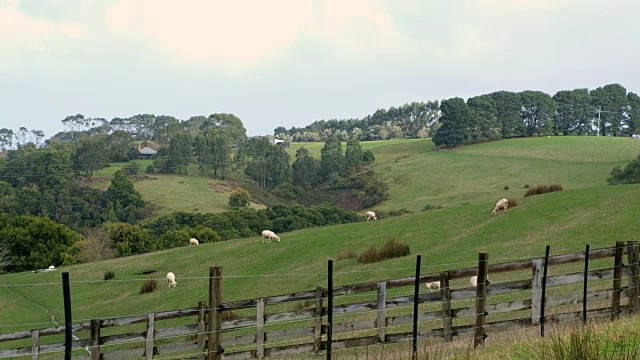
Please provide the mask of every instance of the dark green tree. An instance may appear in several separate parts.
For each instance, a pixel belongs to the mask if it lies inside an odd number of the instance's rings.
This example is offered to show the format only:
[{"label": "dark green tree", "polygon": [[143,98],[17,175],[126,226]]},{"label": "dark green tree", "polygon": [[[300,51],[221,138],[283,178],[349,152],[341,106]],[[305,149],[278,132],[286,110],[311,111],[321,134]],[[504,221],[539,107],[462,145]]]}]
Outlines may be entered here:
[{"label": "dark green tree", "polygon": [[460,98],[453,98],[442,101],[441,106],[442,115],[440,119],[441,125],[433,138],[433,142],[438,146],[453,147],[466,143],[469,136],[469,124],[471,117],[471,113],[466,103]]},{"label": "dark green tree", "polygon": [[356,136],[352,136],[347,142],[345,154],[345,163],[347,168],[356,168],[363,163],[363,153],[362,148]]},{"label": "dark green tree", "polygon": [[319,171],[319,162],[311,156],[308,150],[304,147],[300,147],[296,152],[296,159],[292,165],[292,183],[307,188],[312,188],[320,182]]},{"label": "dark green tree", "polygon": [[482,95],[467,99],[467,105],[470,109],[471,115],[469,127],[470,128],[469,141],[472,142],[479,142],[500,139],[502,135],[498,124],[497,115],[498,113],[494,99],[488,95]]},{"label": "dark green tree", "polygon": [[107,166],[109,159],[109,153],[104,138],[96,138],[86,137],[75,141],[74,145],[73,168],[79,175],[83,175],[90,181],[92,178],[94,172]]},{"label": "dark green tree", "polygon": [[194,155],[193,148],[193,138],[191,134],[186,132],[177,133],[171,140],[168,151],[168,161],[171,172],[177,172],[180,174],[187,174],[187,166],[192,163]]},{"label": "dark green tree", "polygon": [[587,135],[591,132],[592,121],[594,113],[590,94],[588,88],[558,91],[553,97],[557,105],[554,120],[554,134],[558,134],[569,135],[573,134],[580,135]]},{"label": "dark green tree", "polygon": [[117,218],[121,221],[130,223],[134,223],[143,218],[142,208],[143,208],[145,204],[139,192],[134,187],[133,183],[121,168],[114,173],[111,184],[107,190],[110,202]]},{"label": "dark green tree", "polygon": [[555,114],[556,104],[554,100],[546,93],[539,91],[524,91],[520,93],[522,109],[521,114],[523,122],[526,127],[526,135],[529,136],[546,134],[550,134],[553,130],[553,115]]},{"label": "dark green tree", "polygon": [[626,89],[619,84],[609,84],[591,91],[592,105],[600,110],[600,122],[596,121],[596,126],[600,127],[600,135],[607,135],[618,136],[622,134],[622,125],[626,115],[627,103],[627,98]]},{"label": "dark green tree", "polygon": [[520,98],[517,93],[506,91],[499,91],[489,94],[493,99],[496,105],[498,126],[499,124],[502,138],[507,138],[523,136],[525,135],[525,128],[521,118],[521,107]]},{"label": "dark green tree", "polygon": [[328,179],[332,177],[332,174],[339,175],[343,173],[345,169],[345,159],[342,148],[341,141],[334,135],[327,138],[321,152],[320,173],[324,179]]},{"label": "dark green tree", "polygon": [[630,91],[627,95],[627,99],[628,109],[624,123],[626,126],[626,135],[640,134],[640,96]]}]

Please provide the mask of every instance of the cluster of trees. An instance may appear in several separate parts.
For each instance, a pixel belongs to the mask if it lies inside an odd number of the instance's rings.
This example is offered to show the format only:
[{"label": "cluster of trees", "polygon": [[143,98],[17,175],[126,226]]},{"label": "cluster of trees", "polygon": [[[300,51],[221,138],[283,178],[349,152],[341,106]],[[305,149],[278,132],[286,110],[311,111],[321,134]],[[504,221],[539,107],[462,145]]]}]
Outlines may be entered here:
[{"label": "cluster of trees", "polygon": [[284,127],[280,126],[274,129],[274,136],[282,140],[300,142],[311,142],[324,141],[329,137],[334,136],[343,141],[355,136],[358,140],[383,140],[403,138],[421,138],[429,136],[431,127],[437,120],[439,116],[439,105],[438,101],[408,103],[396,108],[392,107],[388,109],[379,109],[374,113],[361,119],[333,119],[316,121],[306,127],[292,127],[288,130]]},{"label": "cluster of trees", "polygon": [[16,146],[29,143],[33,143],[37,146],[39,146],[43,143],[44,135],[45,137],[44,131],[36,129],[29,130],[25,127],[20,127],[15,133],[12,129],[4,128],[0,129],[0,149],[5,149],[12,148],[15,144]]},{"label": "cluster of trees", "polygon": [[540,91],[523,91],[518,93],[505,91],[501,91],[469,98],[466,102],[460,98],[453,98],[442,101],[440,107],[441,115],[438,128],[433,137],[434,144],[448,147],[512,137],[525,137],[545,135],[581,135],[630,136],[635,133],[640,125],[640,97],[632,92],[627,92],[625,88],[618,84],[610,84],[591,90],[585,88],[560,91],[552,96]]}]

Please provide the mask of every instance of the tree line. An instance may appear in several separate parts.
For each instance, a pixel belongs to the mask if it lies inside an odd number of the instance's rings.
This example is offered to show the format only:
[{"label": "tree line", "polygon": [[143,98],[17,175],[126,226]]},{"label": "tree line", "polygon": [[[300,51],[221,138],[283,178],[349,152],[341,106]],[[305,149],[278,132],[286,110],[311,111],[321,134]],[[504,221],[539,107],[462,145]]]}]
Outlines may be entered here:
[{"label": "tree line", "polygon": [[333,135],[344,140],[354,136],[361,140],[377,140],[432,137],[436,145],[451,146],[516,137],[525,137],[545,135],[582,135],[629,136],[635,133],[640,123],[640,98],[636,93],[628,92],[621,84],[609,84],[592,90],[585,88],[558,91],[553,96],[541,91],[498,91],[473,97],[466,100],[457,97],[438,102],[434,101],[405,104],[397,108],[381,109],[361,119],[333,119],[316,121],[305,127],[294,127],[287,129],[281,126],[274,129],[274,136],[286,140],[311,142],[322,141]]}]

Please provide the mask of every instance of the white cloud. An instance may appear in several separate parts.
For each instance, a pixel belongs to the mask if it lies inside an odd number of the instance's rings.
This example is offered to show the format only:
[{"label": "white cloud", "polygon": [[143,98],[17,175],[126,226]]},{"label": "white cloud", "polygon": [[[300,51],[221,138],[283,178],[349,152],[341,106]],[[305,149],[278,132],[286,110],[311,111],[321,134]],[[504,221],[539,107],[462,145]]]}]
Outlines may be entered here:
[{"label": "white cloud", "polygon": [[419,44],[397,28],[393,18],[385,8],[381,1],[373,0],[322,0],[317,3],[314,21],[308,29],[311,38],[319,43],[329,56],[341,60],[349,60],[364,64],[378,61],[385,58],[400,61],[419,52],[420,48]]},{"label": "white cloud", "polygon": [[32,17],[18,8],[20,1],[8,0],[0,3],[0,52],[2,56],[0,60],[0,67],[14,68],[32,56],[42,55],[53,49],[63,41],[70,38],[75,39],[82,38],[87,35],[86,25],[69,22],[55,22],[47,19]]},{"label": "white cloud", "polygon": [[302,29],[312,16],[312,8],[310,0],[281,0],[271,1],[225,0],[199,1],[189,0],[177,2],[170,0],[117,0],[108,10],[104,20],[108,31],[115,32],[128,37],[137,38],[181,61],[191,64],[213,66],[232,71],[257,68],[273,60],[290,48],[297,39]]}]

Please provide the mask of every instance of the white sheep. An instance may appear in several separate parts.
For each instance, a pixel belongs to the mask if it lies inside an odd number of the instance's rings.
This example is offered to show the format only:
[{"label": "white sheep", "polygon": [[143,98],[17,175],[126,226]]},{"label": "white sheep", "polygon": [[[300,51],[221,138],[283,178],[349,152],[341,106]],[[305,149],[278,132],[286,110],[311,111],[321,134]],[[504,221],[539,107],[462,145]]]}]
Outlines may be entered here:
[{"label": "white sheep", "polygon": [[440,281],[435,281],[433,282],[427,282],[426,284],[426,288],[430,290],[435,290],[440,289],[441,284]]},{"label": "white sheep", "polygon": [[[477,276],[472,276],[470,279],[470,283],[473,287],[477,287]],[[487,276],[486,285],[489,285],[490,283],[488,278]]]},{"label": "white sheep", "polygon": [[265,239],[268,239],[268,243],[272,243],[271,242],[272,239],[276,239],[279,243],[280,241],[280,237],[276,235],[273,231],[268,230],[264,230],[262,233],[263,243],[265,242]]},{"label": "white sheep", "polygon": [[175,278],[176,278],[174,273],[172,272],[168,272],[167,275],[168,286],[169,288],[174,287],[176,287],[177,283],[176,284]]},{"label": "white sheep", "polygon": [[496,214],[500,212],[500,209],[502,209],[505,213],[508,207],[508,200],[506,199],[501,199],[501,200],[497,202],[492,212],[492,214],[496,215]]},{"label": "white sheep", "polygon": [[189,245],[191,246],[192,245],[199,245],[199,243],[197,239],[193,238],[192,237],[189,241]]},{"label": "white sheep", "polygon": [[366,221],[368,221],[372,219],[373,220],[377,220],[377,218],[376,214],[372,211],[368,211],[366,215],[367,219]]}]

